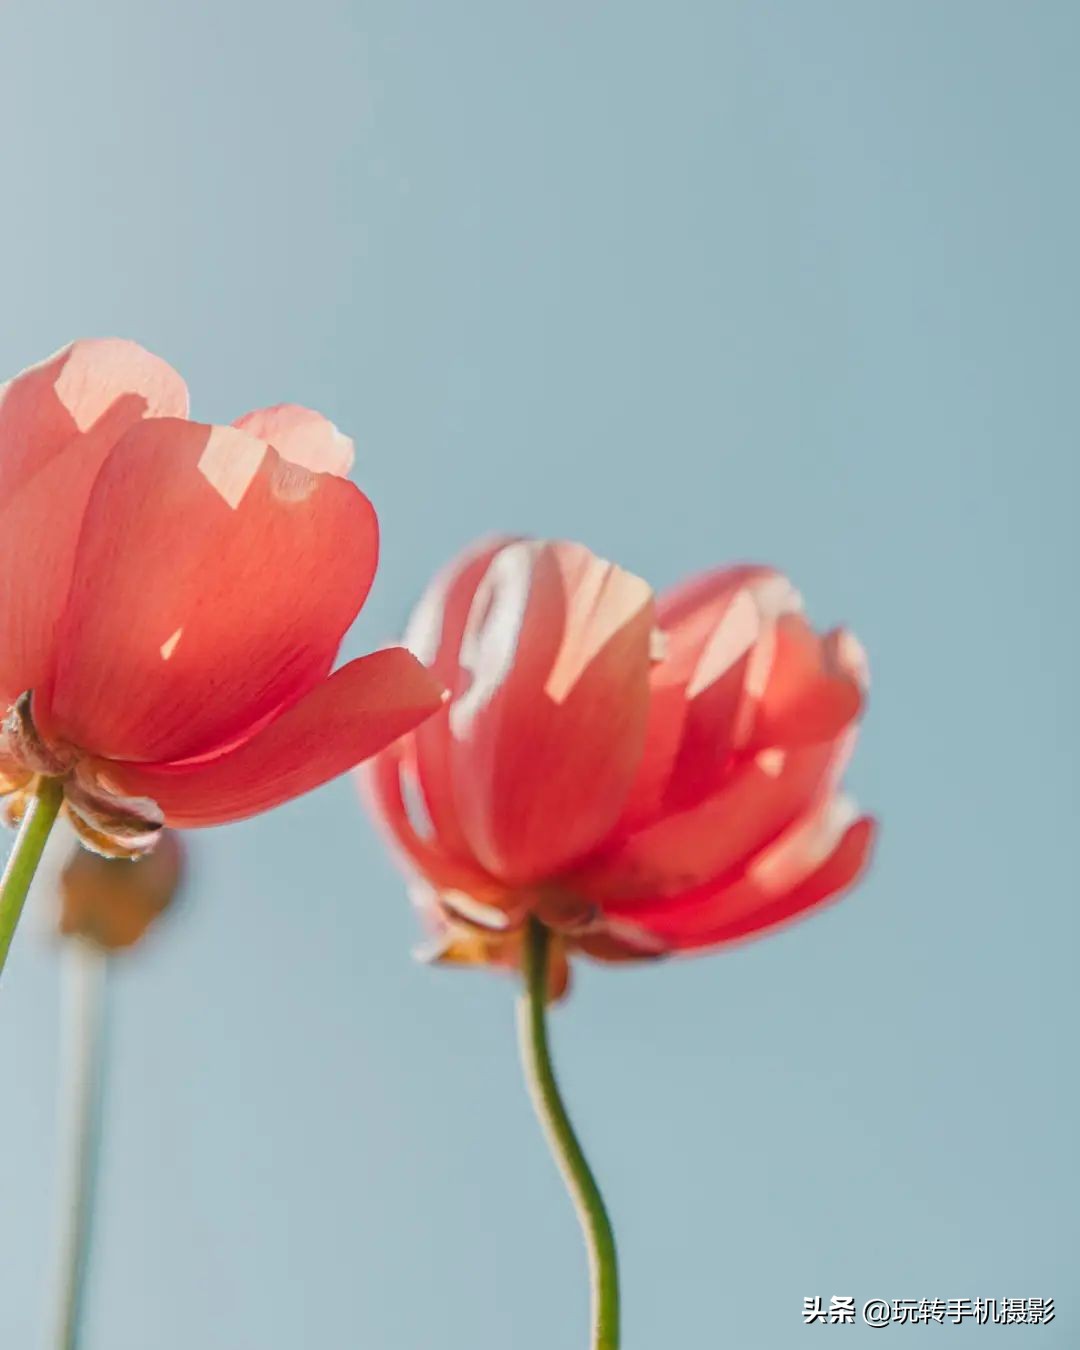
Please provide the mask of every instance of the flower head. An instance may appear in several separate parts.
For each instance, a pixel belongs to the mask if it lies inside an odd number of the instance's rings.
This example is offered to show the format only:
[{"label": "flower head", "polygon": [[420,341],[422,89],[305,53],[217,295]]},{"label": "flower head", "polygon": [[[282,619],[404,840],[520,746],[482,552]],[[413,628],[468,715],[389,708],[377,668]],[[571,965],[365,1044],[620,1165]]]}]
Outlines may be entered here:
[{"label": "flower head", "polygon": [[374,653],[330,673],[341,639],[367,596],[378,558],[378,522],[368,500],[347,478],[352,443],[317,413],[287,405],[248,414],[227,428],[189,421],[185,383],[166,363],[127,340],[78,341],[0,389],[0,705],[7,709],[0,755],[3,789],[17,792],[39,773],[62,778],[71,820],[93,847],[129,851],[150,845],[163,827],[217,824],[258,813],[336,776],[411,728],[440,704],[440,689],[416,660],[401,648]]},{"label": "flower head", "polygon": [[825,902],[853,884],[868,858],[874,827],[839,790],[866,687],[866,662],[856,639],[841,629],[819,636],[804,618],[799,597],[783,576],[768,567],[737,566],[706,573],[655,599],[647,583],[574,543],[513,539],[481,544],[438,576],[414,614],[406,640],[452,691],[448,707],[377,757],[365,770],[371,801],[415,876],[417,900],[435,934],[434,956],[455,962],[517,965],[523,921],[534,914],[557,934],[555,984],[567,952],[618,962],[713,948],[769,930]]}]

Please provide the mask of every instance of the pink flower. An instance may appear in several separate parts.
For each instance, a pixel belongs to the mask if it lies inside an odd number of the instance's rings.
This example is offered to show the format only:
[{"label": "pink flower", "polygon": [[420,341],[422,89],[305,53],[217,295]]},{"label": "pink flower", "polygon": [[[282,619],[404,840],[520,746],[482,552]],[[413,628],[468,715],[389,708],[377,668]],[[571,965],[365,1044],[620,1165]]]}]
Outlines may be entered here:
[{"label": "pink flower", "polygon": [[341,773],[415,726],[440,705],[440,690],[426,670],[402,648],[377,652],[330,672],[341,640],[367,595],[377,565],[378,531],[373,506],[346,477],[353,445],[319,414],[287,405],[248,414],[227,428],[191,422],[184,382],[166,363],[126,340],[79,341],[14,379],[0,391],[0,697],[7,712],[2,760],[6,788],[19,789],[38,773],[63,778],[69,814],[86,839],[102,847],[140,846],[167,824],[201,827],[264,811]]},{"label": "pink flower", "polygon": [[[838,788],[864,698],[867,671],[859,643],[843,629],[819,637],[803,617],[799,597],[781,574],[762,566],[735,566],[707,573],[656,599],[645,582],[574,543],[505,539],[476,547],[438,576],[415,612],[406,641],[452,690],[449,706],[377,757],[365,770],[374,807],[418,880],[419,903],[436,932],[435,959],[517,966],[524,920],[532,913],[556,931],[562,951],[623,961],[717,947],[773,929],[835,897],[855,881],[867,861],[874,829]],[[566,981],[565,959],[552,970],[556,992]]]}]

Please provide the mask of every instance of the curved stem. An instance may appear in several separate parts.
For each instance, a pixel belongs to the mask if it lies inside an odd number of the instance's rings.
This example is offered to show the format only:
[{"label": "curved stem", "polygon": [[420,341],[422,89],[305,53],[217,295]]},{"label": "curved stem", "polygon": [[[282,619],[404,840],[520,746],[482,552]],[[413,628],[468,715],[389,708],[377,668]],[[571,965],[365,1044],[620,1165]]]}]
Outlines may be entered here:
[{"label": "curved stem", "polygon": [[592,1350],[618,1350],[620,1309],[616,1245],[610,1219],[599,1189],[575,1133],[561,1097],[550,1056],[546,1020],[546,1014],[550,934],[537,919],[530,919],[525,939],[523,961],[525,992],[519,1007],[519,1029],[522,1058],[533,1103],[575,1205],[588,1249],[592,1294]]},{"label": "curved stem", "polygon": [[41,858],[47,840],[63,800],[63,785],[59,779],[40,776],[19,828],[17,837],[0,880],[0,973],[4,967],[13,936],[21,915],[27,894]]},{"label": "curved stem", "polygon": [[75,938],[64,953],[65,1039],[61,1133],[62,1158],[53,1334],[50,1344],[56,1350],[78,1350],[98,1167],[107,1024],[106,1005],[108,958],[104,952]]}]

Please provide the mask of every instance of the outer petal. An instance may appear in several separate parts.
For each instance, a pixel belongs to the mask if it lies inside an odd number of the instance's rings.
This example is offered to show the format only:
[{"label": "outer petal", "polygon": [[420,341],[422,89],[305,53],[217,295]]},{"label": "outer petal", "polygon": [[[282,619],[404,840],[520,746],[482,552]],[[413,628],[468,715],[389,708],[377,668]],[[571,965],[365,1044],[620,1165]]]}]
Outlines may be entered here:
[{"label": "outer petal", "polygon": [[[71,443],[94,429],[104,419],[109,419],[115,436],[141,416],[186,416],[188,407],[186,386],[178,374],[165,362],[130,341],[118,339],[90,339],[75,342],[0,387],[0,501],[7,503],[15,491]],[[118,427],[115,419],[117,402],[123,400],[126,413]]]},{"label": "outer petal", "polygon": [[808,822],[801,822],[760,855],[739,878],[706,886],[680,896],[607,906],[604,913],[617,921],[639,927],[672,950],[689,951],[731,942],[769,930],[836,897],[853,885],[868,864],[876,827],[869,817],[855,819],[842,800],[832,802]]},{"label": "outer petal", "polygon": [[781,616],[770,635],[768,668],[763,674],[760,691],[751,691],[753,703],[744,749],[757,750],[773,746],[791,746],[832,739],[857,718],[861,710],[865,681],[865,658],[854,636],[839,629],[821,639],[799,614]]},{"label": "outer petal", "polygon": [[[424,662],[455,697],[467,690],[470,678],[459,662],[461,643],[474,597],[494,556],[515,540],[503,537],[481,541],[438,574],[411,615],[404,639],[405,646]],[[454,795],[450,760],[451,742],[448,706],[419,727],[413,739],[416,769],[427,812],[442,848],[461,859],[469,857],[469,846],[460,825]]]},{"label": "outer petal", "polygon": [[640,757],[648,705],[648,676],[654,620],[653,598],[647,584],[574,544],[514,543],[497,553],[474,597],[461,644],[461,663],[472,681],[450,707],[451,768],[462,829],[474,855],[484,868],[507,883],[522,884],[551,875],[596,846],[618,818]]},{"label": "outer petal", "polygon": [[376,753],[413,728],[440,706],[443,692],[427,670],[402,648],[390,648],[348,663],[240,747],[211,759],[173,765],[147,765],[98,762],[94,767],[103,788],[130,796],[152,798],[162,810],[168,824],[179,827],[215,825],[252,816],[315,788]]},{"label": "outer petal", "polygon": [[272,445],[285,459],[314,471],[347,476],[354,458],[354,442],[338,430],[334,424],[320,414],[298,405],[284,404],[248,413],[234,422],[234,426]]},{"label": "outer petal", "polygon": [[326,677],[342,636],[367,596],[377,557],[377,521],[368,499],[348,481],[285,462],[273,449],[237,430],[164,419],[143,423],[129,432],[108,458],[87,509],[69,602],[61,629],[56,684],[34,707],[44,733],[110,759],[170,761],[213,752],[237,742]]},{"label": "outer petal", "polygon": [[768,750],[738,767],[716,793],[690,809],[669,815],[629,836],[573,879],[583,894],[606,905],[609,900],[675,894],[725,876],[738,869],[830,792],[841,766],[842,748],[828,744],[789,751]]},{"label": "outer petal", "polygon": [[0,397],[0,699],[9,703],[26,689],[42,685],[52,673],[57,630],[70,583],[81,522],[92,487],[106,456],[123,433],[144,417],[185,414],[188,398],[183,381],[167,364],[131,343],[114,340],[79,342],[8,383]]},{"label": "outer petal", "polygon": [[[358,779],[375,816],[386,829],[403,860],[437,892],[459,892],[480,904],[500,908],[507,898],[506,889],[474,864],[456,857],[447,851],[438,835],[431,838],[422,836],[410,817],[403,784],[403,775],[406,771],[400,746],[392,745],[358,771]],[[441,717],[443,713],[436,711],[428,721]],[[417,730],[414,737],[423,729],[424,723]]]}]

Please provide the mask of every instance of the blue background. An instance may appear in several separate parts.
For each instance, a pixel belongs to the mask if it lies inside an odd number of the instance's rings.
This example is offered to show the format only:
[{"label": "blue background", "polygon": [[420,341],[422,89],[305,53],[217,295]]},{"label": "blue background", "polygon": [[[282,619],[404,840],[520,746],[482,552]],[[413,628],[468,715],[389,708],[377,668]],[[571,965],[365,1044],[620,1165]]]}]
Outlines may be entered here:
[{"label": "blue background", "polygon": [[[876,867],[858,894],[804,926],[710,959],[632,971],[586,970],[553,1028],[568,1096],[609,1193],[623,1248],[627,1347],[788,1347],[812,1337],[869,1343],[869,1329],[802,1332],[802,1297],[1057,1297],[1056,1324],[1008,1330],[1011,1343],[1074,1344],[1080,1201],[1076,1033],[1076,379],[1080,205],[1075,168],[1080,9],[1068,0],[842,0],[660,4],[506,0],[267,3],[8,0],[1,10],[0,372],[12,373],[79,334],[128,334],[167,357],[189,379],[196,416],[220,420],[286,398],[323,409],[358,440],[357,478],[379,507],[386,545],[378,583],[345,651],[354,655],[393,636],[435,566],[489,527],[577,537],[661,586],[719,561],[755,556],[788,569],[820,623],[850,622],[870,649],[877,683],[850,784],[885,825]],[[113,1086],[85,1350],[291,1350],[303,1346],[412,1350],[560,1350],[585,1345],[586,1280],[575,1222],[531,1118],[516,1066],[510,981],[411,965],[415,925],[397,873],[344,779],[266,818],[192,838],[194,880],[184,911],[116,974]],[[0,991],[0,1345],[42,1345],[53,1184],[58,964],[39,893]]]}]

